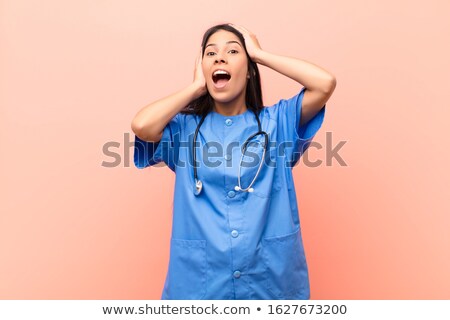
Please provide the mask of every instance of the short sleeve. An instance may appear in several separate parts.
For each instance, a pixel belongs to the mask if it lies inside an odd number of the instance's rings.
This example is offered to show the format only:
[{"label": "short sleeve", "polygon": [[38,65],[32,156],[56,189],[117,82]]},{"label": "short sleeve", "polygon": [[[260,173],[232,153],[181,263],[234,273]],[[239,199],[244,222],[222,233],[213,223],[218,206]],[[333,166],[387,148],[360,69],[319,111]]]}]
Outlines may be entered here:
[{"label": "short sleeve", "polygon": [[290,166],[295,166],[301,156],[308,148],[315,135],[322,125],[325,114],[326,105],[311,119],[307,123],[300,125],[302,106],[302,101],[306,87],[303,87],[301,91],[290,99],[284,100],[286,99],[281,100],[274,106],[279,126],[278,134],[281,135],[281,138],[287,147],[285,149],[285,153],[290,162]]},{"label": "short sleeve", "polygon": [[177,114],[166,126],[163,131],[163,134],[161,140],[157,142],[148,142],[141,139],[135,135],[134,152],[134,164],[139,170],[159,163],[162,161],[173,171],[175,171],[175,167],[178,160],[178,154],[180,139],[180,114]]}]

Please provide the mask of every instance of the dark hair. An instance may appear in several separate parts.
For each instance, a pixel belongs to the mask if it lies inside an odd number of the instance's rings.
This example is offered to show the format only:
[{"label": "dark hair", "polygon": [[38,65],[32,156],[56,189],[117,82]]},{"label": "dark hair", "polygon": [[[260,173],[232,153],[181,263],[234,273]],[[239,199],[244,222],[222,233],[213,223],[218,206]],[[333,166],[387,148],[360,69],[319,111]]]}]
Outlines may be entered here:
[{"label": "dark hair", "polygon": [[[247,82],[245,100],[247,108],[257,114],[262,110],[263,106],[260,73],[257,65],[249,56],[245,45],[245,41],[241,33],[229,25],[227,24],[219,24],[208,29],[203,36],[202,45],[202,56],[204,53],[206,44],[209,38],[215,33],[220,30],[223,30],[231,32],[237,36],[243,45],[248,59],[248,73],[250,78]],[[214,101],[208,91],[207,93],[189,103],[185,108],[181,110],[181,113],[188,114],[194,114],[203,116],[213,110]]]}]

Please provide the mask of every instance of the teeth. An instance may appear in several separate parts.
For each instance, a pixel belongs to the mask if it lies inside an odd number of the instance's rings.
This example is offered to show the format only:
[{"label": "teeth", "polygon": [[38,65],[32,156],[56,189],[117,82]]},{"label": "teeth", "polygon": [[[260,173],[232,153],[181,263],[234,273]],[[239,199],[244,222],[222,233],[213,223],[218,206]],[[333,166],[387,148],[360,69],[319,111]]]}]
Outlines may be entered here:
[{"label": "teeth", "polygon": [[213,75],[224,74],[230,75],[229,74],[229,73],[223,70],[219,70],[215,71]]}]

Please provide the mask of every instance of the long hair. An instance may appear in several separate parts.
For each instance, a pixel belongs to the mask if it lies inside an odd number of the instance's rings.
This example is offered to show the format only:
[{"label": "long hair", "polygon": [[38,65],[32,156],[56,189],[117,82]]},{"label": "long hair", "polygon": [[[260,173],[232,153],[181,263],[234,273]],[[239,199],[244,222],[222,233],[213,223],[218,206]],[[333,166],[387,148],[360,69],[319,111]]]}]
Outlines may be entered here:
[{"label": "long hair", "polygon": [[[263,106],[260,73],[257,64],[249,57],[245,44],[245,40],[240,32],[227,24],[219,24],[208,29],[203,36],[202,45],[202,56],[204,55],[205,47],[210,36],[219,30],[223,30],[231,32],[237,36],[243,45],[248,61],[248,73],[250,78],[248,79],[246,89],[246,95],[245,100],[247,108],[257,114],[262,110]],[[204,116],[213,110],[214,101],[208,90],[207,93],[189,103],[185,108],[181,110],[181,113],[188,114],[194,114]]]}]

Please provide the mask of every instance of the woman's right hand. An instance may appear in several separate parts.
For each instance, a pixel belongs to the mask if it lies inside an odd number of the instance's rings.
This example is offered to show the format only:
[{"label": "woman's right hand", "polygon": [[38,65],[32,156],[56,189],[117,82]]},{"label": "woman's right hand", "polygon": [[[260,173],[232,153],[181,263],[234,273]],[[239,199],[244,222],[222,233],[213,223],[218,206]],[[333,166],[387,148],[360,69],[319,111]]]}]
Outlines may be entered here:
[{"label": "woman's right hand", "polygon": [[196,64],[194,72],[194,79],[193,83],[198,87],[199,96],[201,96],[207,93],[206,81],[203,73],[202,66],[202,48],[200,48],[200,51],[196,59]]},{"label": "woman's right hand", "polygon": [[141,109],[136,115],[132,121],[131,126],[134,133],[143,140],[150,142],[157,142],[161,140],[164,129],[172,118],[181,111],[194,100],[206,94],[207,92],[206,82],[202,68],[202,51],[201,49],[197,58],[194,73],[194,81],[183,89],[149,104]]}]

